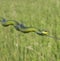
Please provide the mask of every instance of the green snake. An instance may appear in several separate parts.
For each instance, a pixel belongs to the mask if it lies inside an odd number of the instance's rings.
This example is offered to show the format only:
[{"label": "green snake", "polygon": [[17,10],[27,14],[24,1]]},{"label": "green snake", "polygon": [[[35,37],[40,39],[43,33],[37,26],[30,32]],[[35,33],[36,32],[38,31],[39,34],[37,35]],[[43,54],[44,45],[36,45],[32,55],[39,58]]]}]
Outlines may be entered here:
[{"label": "green snake", "polygon": [[60,38],[55,37],[53,36],[49,36],[48,31],[40,30],[33,27],[28,27],[23,24],[18,22],[15,20],[6,20],[4,17],[1,21],[0,19],[0,23],[3,24],[1,25],[5,27],[12,26],[18,31],[20,31],[24,33],[35,32],[36,34],[44,36],[44,35],[48,37],[60,40]]},{"label": "green snake", "polygon": [[37,29],[32,27],[28,27],[23,24],[20,23],[15,20],[7,20],[3,18],[1,21],[0,19],[0,21],[3,27],[4,25],[4,27],[11,26],[12,25],[15,29],[24,33],[34,32],[38,34],[39,35],[48,35],[48,32],[46,31],[41,31]]}]

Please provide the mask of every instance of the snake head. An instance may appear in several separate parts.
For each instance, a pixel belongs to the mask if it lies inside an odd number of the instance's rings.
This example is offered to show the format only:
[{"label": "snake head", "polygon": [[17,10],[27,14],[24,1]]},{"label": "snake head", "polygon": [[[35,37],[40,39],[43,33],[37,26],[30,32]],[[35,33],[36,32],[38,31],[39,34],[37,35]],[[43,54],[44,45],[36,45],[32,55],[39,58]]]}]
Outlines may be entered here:
[{"label": "snake head", "polygon": [[41,35],[48,35],[48,31],[41,31]]},{"label": "snake head", "polygon": [[35,33],[39,34],[37,35],[43,35],[41,36],[48,35],[48,31],[41,30]]}]

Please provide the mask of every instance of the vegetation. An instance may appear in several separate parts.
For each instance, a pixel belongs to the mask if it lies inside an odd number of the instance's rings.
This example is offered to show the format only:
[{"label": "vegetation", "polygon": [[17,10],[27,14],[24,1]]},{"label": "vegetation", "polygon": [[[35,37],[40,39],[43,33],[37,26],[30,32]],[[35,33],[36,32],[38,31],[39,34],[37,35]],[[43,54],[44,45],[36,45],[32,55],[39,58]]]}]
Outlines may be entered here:
[{"label": "vegetation", "polygon": [[39,29],[49,30],[47,31],[49,31],[49,35],[55,36],[55,38],[49,38],[45,36],[40,36],[34,33],[35,32],[29,33],[27,33],[25,34],[21,32],[15,30],[13,26],[5,27],[3,27],[0,23],[0,61],[60,61],[60,40],[55,39],[56,37],[60,37],[60,0],[0,0],[0,17],[3,17],[7,19],[7,20],[11,19],[9,20],[17,20],[17,21],[22,23],[27,26],[35,27]]}]

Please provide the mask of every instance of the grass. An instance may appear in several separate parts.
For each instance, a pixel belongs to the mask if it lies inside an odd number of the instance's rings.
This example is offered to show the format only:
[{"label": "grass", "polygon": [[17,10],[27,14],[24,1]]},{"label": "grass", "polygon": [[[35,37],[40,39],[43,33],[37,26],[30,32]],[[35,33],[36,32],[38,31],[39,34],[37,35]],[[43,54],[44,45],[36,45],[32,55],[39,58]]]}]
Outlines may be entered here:
[{"label": "grass", "polygon": [[[46,37],[47,36],[40,36],[34,33],[29,33],[25,34],[21,32],[16,31],[13,26],[5,27],[3,27],[0,23],[0,61],[60,61],[60,40],[58,40]],[[26,25],[26,26],[30,26],[35,27],[39,29],[49,30],[47,31],[49,31],[49,35],[52,35],[56,37],[60,37],[60,1],[58,0],[23,0],[25,1],[21,0],[0,0],[0,16],[1,16],[7,19],[16,20]]]}]

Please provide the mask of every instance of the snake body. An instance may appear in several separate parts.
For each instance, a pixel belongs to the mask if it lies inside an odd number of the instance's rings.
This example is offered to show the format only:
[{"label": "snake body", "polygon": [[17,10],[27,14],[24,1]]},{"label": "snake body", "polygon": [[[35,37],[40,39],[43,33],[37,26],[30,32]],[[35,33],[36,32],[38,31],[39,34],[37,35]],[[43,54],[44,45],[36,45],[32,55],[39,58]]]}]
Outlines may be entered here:
[{"label": "snake body", "polygon": [[37,29],[32,27],[28,27],[23,24],[21,24],[18,22],[14,20],[9,20],[3,19],[0,21],[3,26],[6,27],[11,25],[14,26],[15,29],[24,33],[34,32],[38,34],[39,35],[48,35],[48,32],[46,31],[41,31]]},{"label": "snake body", "polygon": [[47,31],[37,29],[33,27],[28,27],[23,24],[20,23],[15,20],[6,20],[4,17],[1,21],[0,19],[0,24],[1,22],[2,26],[7,27],[11,25],[12,26],[18,31],[20,31],[24,33],[35,32],[36,34],[44,36],[45,35],[48,37],[53,38],[60,40],[60,38],[56,37],[58,38],[56,38],[53,36],[49,36]]}]

